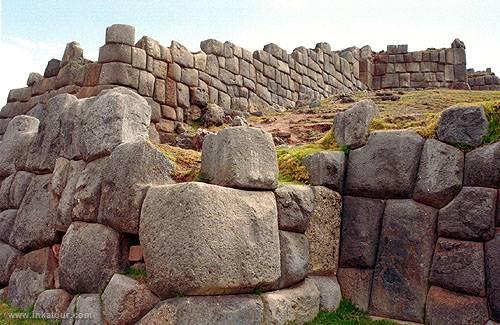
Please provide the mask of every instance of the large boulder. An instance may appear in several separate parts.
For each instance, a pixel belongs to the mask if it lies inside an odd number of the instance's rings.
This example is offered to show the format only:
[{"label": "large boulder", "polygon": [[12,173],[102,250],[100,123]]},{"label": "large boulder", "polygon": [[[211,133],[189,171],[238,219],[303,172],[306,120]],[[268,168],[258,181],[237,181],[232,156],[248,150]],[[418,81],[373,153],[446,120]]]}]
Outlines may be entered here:
[{"label": "large boulder", "polygon": [[456,148],[433,139],[430,139],[425,142],[422,152],[417,180],[415,186],[413,198],[417,201],[437,208],[441,208],[451,201],[460,190],[462,185],[464,161],[464,156],[463,152]]},{"label": "large boulder", "polygon": [[283,288],[288,287],[301,281],[307,276],[309,263],[309,245],[306,237],[302,234],[285,231],[279,231],[280,244],[281,266],[281,277],[279,283],[279,288]]},{"label": "large boulder", "polygon": [[225,295],[223,296],[203,296],[172,298],[164,301],[159,304],[137,323],[139,325],[181,325],[196,324],[201,325],[224,324],[243,324],[256,325],[263,324],[263,304],[261,298],[255,295]]},{"label": "large boulder", "polygon": [[272,136],[268,133],[257,128],[243,127],[231,127],[221,131],[216,135],[208,135],[203,142],[202,156],[201,177],[213,184],[224,186],[247,189],[275,189],[278,184],[278,169],[277,158]]},{"label": "large boulder", "polygon": [[427,292],[428,279],[435,241],[435,228],[437,216],[437,210],[411,200],[387,200],[380,240],[379,255],[374,272],[369,312],[379,316],[402,319],[417,322],[424,322],[424,309]]},{"label": "large boulder", "polygon": [[257,289],[266,289],[278,280],[280,273],[280,256],[276,202],[272,192],[252,192],[232,189],[201,183],[193,182],[153,187],[150,188],[143,203],[139,234],[148,276],[147,281],[150,288],[162,298],[172,297],[178,294],[191,295],[208,295],[252,292]]},{"label": "large boulder", "polygon": [[38,297],[34,305],[33,312],[34,316],[48,319],[55,320],[62,317],[56,317],[64,314],[70,304],[72,300],[73,296],[68,293],[62,289],[51,289],[42,292]]},{"label": "large boulder", "polygon": [[27,251],[44,247],[49,246],[55,242],[57,237],[55,221],[50,212],[49,201],[49,193],[48,191],[52,177],[51,173],[44,175],[37,175],[33,176],[32,180],[27,190],[24,198],[18,211],[10,236],[10,243],[20,250]]},{"label": "large boulder", "polygon": [[495,143],[479,148],[467,153],[465,156],[464,185],[471,186],[479,186],[496,188],[500,188],[500,141]]},{"label": "large boulder", "polygon": [[349,156],[348,161],[347,175],[345,187],[347,194],[355,196],[364,196],[378,198],[408,198],[411,194],[416,176],[422,147],[424,142],[423,138],[414,132],[410,131],[378,131],[370,134],[367,145],[361,148],[352,151]]},{"label": "large boulder", "polygon": [[313,281],[306,279],[306,280],[292,287],[275,291],[268,292],[261,295],[262,300],[264,304],[264,319],[267,324],[303,324],[314,319],[319,312],[320,300],[320,293]]},{"label": "large boulder", "polygon": [[17,261],[21,256],[21,252],[5,243],[0,242],[0,286],[3,286],[9,283],[9,280]]},{"label": "large boulder", "polygon": [[320,275],[334,275],[338,266],[338,259],[340,247],[340,236],[342,201],[340,194],[325,187],[319,186],[313,186],[314,198],[314,209],[305,233],[309,243],[309,274]]},{"label": "large boulder", "polygon": [[318,185],[325,186],[337,191],[342,192],[343,188],[345,168],[345,153],[340,151],[323,151],[308,156],[304,158],[303,162],[307,169],[309,176],[309,180],[312,185]]},{"label": "large boulder", "polygon": [[103,289],[114,274],[120,272],[123,267],[126,260],[126,255],[123,248],[123,240],[119,233],[110,228],[100,224],[92,224],[81,222],[74,222],[68,229],[62,240],[60,255],[59,278],[61,287],[72,293],[96,293]]},{"label": "large boulder", "polygon": [[490,239],[494,236],[495,229],[496,199],[497,194],[495,189],[476,187],[463,187],[459,194],[446,206],[440,210],[438,224],[439,235],[445,237],[466,240],[486,241]]},{"label": "large boulder", "polygon": [[67,317],[62,321],[62,325],[100,325],[104,324],[104,320],[102,314],[102,307],[100,298],[100,294],[83,294],[79,295],[76,295],[71,302],[66,311]]},{"label": "large boulder", "polygon": [[497,232],[494,238],[486,243],[485,244],[485,265],[487,277],[487,290],[489,307],[491,311],[491,318],[500,323],[500,232]]},{"label": "large boulder", "polygon": [[0,150],[2,153],[0,156],[0,176],[7,176],[13,174],[20,169],[24,169],[30,146],[37,134],[39,125],[39,120],[33,117],[21,115],[19,115],[10,120],[8,124],[7,129],[0,144]]},{"label": "large boulder", "polygon": [[108,324],[131,324],[136,322],[149,311],[159,302],[159,298],[152,293],[144,284],[141,284],[137,281],[124,275],[115,274],[111,279],[101,297],[103,308],[103,316]]},{"label": "large boulder", "polygon": [[483,108],[478,106],[471,106],[469,107],[452,107],[442,112],[438,122],[437,135],[438,139],[449,144],[460,144],[474,146],[481,144],[483,137],[488,133],[488,122]]},{"label": "large boulder", "polygon": [[484,324],[489,321],[487,303],[485,298],[476,297],[460,294],[434,286],[432,286],[429,291],[427,299],[426,310],[426,324],[446,325],[449,324],[459,325]]},{"label": "large boulder", "polygon": [[384,200],[359,197],[344,196],[343,204],[342,227],[340,255],[340,267],[373,268],[377,257],[377,247],[385,204]]},{"label": "large boulder", "polygon": [[337,277],[339,282],[343,298],[349,300],[363,310],[368,310],[371,291],[371,286],[373,273],[372,269],[343,268],[342,268],[338,268]]},{"label": "large boulder", "polygon": [[279,229],[293,232],[302,233],[306,231],[311,216],[314,209],[314,193],[311,187],[299,185],[284,185],[286,186],[281,186],[275,190],[275,194],[277,205]]},{"label": "large boulder", "polygon": [[320,310],[323,310],[332,312],[336,310],[339,306],[342,299],[341,289],[336,277],[332,276],[310,276],[308,279],[314,282],[320,293]]},{"label": "large boulder", "polygon": [[9,282],[9,287],[8,297],[10,305],[20,308],[26,308],[34,304],[39,294],[45,290],[54,287],[54,273],[57,267],[57,261],[50,247],[45,248],[33,251],[21,257],[16,265]]},{"label": "large boulder", "polygon": [[139,222],[141,206],[149,186],[173,183],[170,177],[176,166],[161,152],[149,142],[143,141],[141,142],[125,143],[117,147],[110,156],[107,163],[102,172],[101,198],[99,208],[98,221],[122,232],[137,234],[139,229]]},{"label": "large boulder", "polygon": [[439,238],[435,249],[430,277],[431,284],[450,290],[476,296],[485,296],[485,285],[484,252],[483,243],[467,241],[460,241],[452,239],[443,238]]},{"label": "large boulder", "polygon": [[344,112],[337,113],[334,118],[333,125],[333,130],[336,142],[340,145],[347,146],[351,148],[356,148],[364,145],[368,136],[370,124],[374,117],[378,116],[379,112],[378,108],[372,100],[363,100],[357,103],[356,103]]}]

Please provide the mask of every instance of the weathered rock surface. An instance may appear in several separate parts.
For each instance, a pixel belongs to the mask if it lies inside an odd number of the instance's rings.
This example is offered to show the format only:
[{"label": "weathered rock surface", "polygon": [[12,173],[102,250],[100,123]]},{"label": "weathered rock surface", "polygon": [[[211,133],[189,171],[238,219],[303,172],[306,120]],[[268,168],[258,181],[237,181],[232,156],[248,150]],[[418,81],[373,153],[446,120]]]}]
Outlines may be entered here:
[{"label": "weathered rock surface", "polygon": [[175,171],[175,165],[161,152],[148,142],[141,142],[125,143],[117,147],[110,156],[102,174],[101,194],[98,218],[99,223],[107,224],[118,231],[137,234],[139,226],[140,211],[148,186],[172,183],[170,176]]},{"label": "weathered rock surface", "polygon": [[277,205],[279,229],[289,231],[300,233],[304,233],[306,230],[311,216],[314,209],[314,194],[312,188],[308,186],[294,185],[284,185],[286,186],[281,186],[275,190],[275,194]]},{"label": "weathered rock surface", "polygon": [[32,180],[33,174],[22,171],[18,171],[15,175],[10,188],[9,201],[9,206],[15,209],[19,208],[26,192],[28,187]]},{"label": "weathered rock surface", "polygon": [[370,124],[374,117],[378,116],[379,112],[378,108],[372,100],[363,100],[355,104],[345,111],[336,114],[333,123],[333,130],[335,138],[338,144],[354,148],[362,146],[366,143]]},{"label": "weathered rock surface", "polygon": [[253,192],[231,189],[195,182],[154,187],[150,188],[143,203],[139,233],[148,275],[148,286],[163,299],[181,293],[187,295],[225,294],[251,292],[255,289],[265,289],[278,280],[280,273],[280,256],[276,202],[272,192]]},{"label": "weathered rock surface", "polygon": [[343,188],[345,165],[346,165],[345,158],[345,153],[340,151],[331,152],[329,151],[322,151],[324,152],[319,152],[304,158],[303,162],[307,169],[309,176],[309,180],[312,185],[318,185],[325,186],[337,191],[342,192]]},{"label": "weathered rock surface", "polygon": [[115,272],[119,273],[126,258],[122,247],[123,241],[119,233],[110,228],[100,224],[92,224],[80,222],[73,222],[66,233],[63,237],[60,254],[60,259],[59,274],[61,286],[69,292],[90,293],[98,292],[104,288]]},{"label": "weathered rock surface", "polygon": [[24,198],[19,208],[15,222],[12,228],[9,242],[14,246],[20,250],[26,251],[48,246],[55,242],[56,238],[56,234],[55,221],[52,217],[49,210],[49,195],[48,191],[52,176],[50,173],[45,175],[37,175],[33,176],[32,180],[27,190]]},{"label": "weathered rock surface", "polygon": [[479,186],[496,188],[500,188],[500,141],[492,144],[479,148],[467,153],[465,156],[464,185],[471,186]]},{"label": "weathered rock surface", "polygon": [[411,200],[387,200],[384,214],[384,218],[380,241],[380,252],[374,274],[369,312],[379,316],[402,319],[417,322],[423,322],[425,301],[427,293],[427,285],[435,241],[435,229],[437,214],[437,210]]},{"label": "weathered rock surface", "polygon": [[279,283],[279,288],[283,288],[288,287],[301,281],[307,276],[309,263],[309,245],[306,237],[302,234],[285,231],[280,231],[279,230],[281,263],[281,277]]},{"label": "weathered rock surface", "polygon": [[74,297],[62,289],[51,289],[42,292],[38,297],[34,305],[33,312],[34,316],[38,314],[43,318],[52,318],[47,316],[47,314],[57,314],[62,315],[66,311],[72,300]]},{"label": "weathered rock surface", "polygon": [[277,186],[278,170],[277,159],[274,144],[271,135],[257,128],[243,127],[231,127],[221,131],[216,135],[210,135],[206,137],[203,144],[202,157],[201,176],[213,184],[230,187],[253,189],[275,189]]},{"label": "weathered rock surface", "polygon": [[8,298],[11,305],[23,309],[34,304],[39,294],[45,290],[54,287],[54,272],[57,266],[57,261],[51,249],[47,247],[45,248],[33,251],[21,257],[16,265],[9,282],[9,286]]},{"label": "weathered rock surface", "polygon": [[111,279],[101,297],[103,308],[103,316],[107,323],[112,324],[131,324],[136,322],[150,310],[159,302],[159,298],[152,293],[146,286],[133,279],[121,274],[115,274]]},{"label": "weathered rock surface", "polygon": [[225,295],[223,296],[204,296],[173,298],[165,300],[159,304],[138,322],[138,325],[178,325],[197,324],[202,325],[221,324],[225,325],[236,324],[248,324],[256,325],[263,324],[263,304],[261,298],[255,295]]},{"label": "weathered rock surface", "polygon": [[62,325],[100,325],[104,324],[104,319],[102,315],[102,309],[101,302],[99,294],[82,294],[74,297],[66,312],[70,316],[62,321]]},{"label": "weathered rock surface", "polygon": [[8,177],[5,178],[0,185],[0,210],[8,209],[10,204],[9,203],[10,189],[14,179],[15,175],[16,174],[13,174]]},{"label": "weathered rock surface", "polygon": [[449,144],[462,144],[474,146],[481,144],[483,137],[487,134],[488,128],[488,122],[483,108],[479,106],[473,106],[469,107],[451,107],[442,112],[438,122],[437,135],[438,139]]},{"label": "weathered rock surface", "polygon": [[485,296],[485,277],[483,244],[475,242],[452,240],[454,239],[439,238],[437,242],[434,254],[430,278],[431,284],[450,290],[476,296]]},{"label": "weathered rock surface", "polygon": [[204,126],[206,127],[213,126],[221,126],[224,122],[225,112],[224,114],[224,109],[215,104],[209,104],[206,108],[205,112],[202,117]]},{"label": "weathered rock surface", "polygon": [[340,257],[340,267],[374,268],[377,254],[377,245],[385,204],[384,200],[365,198],[361,197],[343,196],[343,206],[342,227]]},{"label": "weathered rock surface", "polygon": [[500,232],[497,232],[494,238],[486,243],[485,244],[485,263],[487,283],[487,290],[489,307],[491,312],[491,318],[500,323]]},{"label": "weathered rock surface", "polygon": [[[347,194],[355,196],[363,196],[379,198],[406,198],[410,196],[413,189],[413,184],[416,177],[421,150],[424,140],[421,136],[411,131],[378,131],[370,134],[367,145],[351,152],[348,159],[348,169],[345,187]],[[369,160],[370,164],[366,164]]]},{"label": "weathered rock surface", "polygon": [[364,310],[368,310],[371,291],[371,286],[373,273],[373,269],[340,268],[338,268],[337,276],[341,289],[343,299],[348,299],[360,308]]},{"label": "weathered rock surface", "polygon": [[9,283],[9,279],[11,275],[14,270],[15,265],[19,257],[21,257],[21,252],[10,246],[4,243],[0,242],[0,285],[5,285]]},{"label": "weathered rock surface", "polygon": [[462,185],[464,161],[464,156],[463,152],[456,148],[433,139],[428,139],[425,143],[422,152],[417,180],[415,186],[413,198],[417,201],[437,208],[441,208],[451,201],[460,190]]},{"label": "weathered rock surface", "polygon": [[340,194],[325,187],[319,186],[313,186],[314,198],[314,209],[305,233],[309,243],[309,274],[318,275],[330,275],[335,274],[338,266],[338,259],[340,247],[340,236],[341,218],[342,202]]},{"label": "weathered rock surface", "polygon": [[313,281],[308,279],[293,287],[265,293],[261,295],[262,300],[264,304],[264,324],[284,324],[291,323],[302,324],[315,318],[319,311],[320,301],[320,293]]},{"label": "weathered rock surface", "polygon": [[320,310],[333,311],[337,310],[339,306],[342,299],[341,289],[336,277],[320,276],[310,276],[308,279],[314,282],[320,293]]},{"label": "weathered rock surface", "polygon": [[440,325],[455,324],[459,325],[484,324],[488,321],[488,312],[487,303],[485,298],[476,297],[460,294],[434,286],[432,286],[429,291],[427,299],[426,310],[426,323],[434,325]]},{"label": "weathered rock surface", "polygon": [[9,243],[10,243],[10,235],[12,231],[12,229],[14,225],[17,214],[17,210],[15,209],[10,209],[0,212],[0,242]]},{"label": "weathered rock surface", "polygon": [[496,201],[496,190],[479,187],[463,187],[459,194],[446,206],[439,211],[438,230],[440,236],[458,239],[486,241],[490,239],[494,236]]}]

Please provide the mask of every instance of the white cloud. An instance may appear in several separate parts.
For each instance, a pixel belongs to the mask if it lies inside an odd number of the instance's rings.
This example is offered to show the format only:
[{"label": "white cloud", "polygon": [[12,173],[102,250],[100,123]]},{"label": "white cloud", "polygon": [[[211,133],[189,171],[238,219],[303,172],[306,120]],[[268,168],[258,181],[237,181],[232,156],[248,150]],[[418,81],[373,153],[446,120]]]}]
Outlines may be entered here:
[{"label": "white cloud", "polygon": [[30,40],[17,38],[4,38],[0,40],[0,69],[1,73],[0,82],[0,107],[6,103],[7,96],[10,89],[19,88],[26,86],[26,81],[30,72],[37,72],[43,74],[47,63],[52,58],[61,58],[64,50],[64,44],[57,44],[38,42]]}]

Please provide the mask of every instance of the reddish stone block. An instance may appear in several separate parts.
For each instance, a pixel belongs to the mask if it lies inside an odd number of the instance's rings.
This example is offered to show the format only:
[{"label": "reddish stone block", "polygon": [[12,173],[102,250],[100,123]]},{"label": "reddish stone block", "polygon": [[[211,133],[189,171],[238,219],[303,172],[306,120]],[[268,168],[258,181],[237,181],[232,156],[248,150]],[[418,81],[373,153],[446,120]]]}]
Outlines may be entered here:
[{"label": "reddish stone block", "polygon": [[143,260],[143,251],[141,246],[139,245],[133,245],[129,247],[129,253],[128,260],[131,262],[139,262]]},{"label": "reddish stone block", "polygon": [[348,299],[363,310],[368,310],[369,300],[370,298],[373,270],[369,269],[343,268],[339,268],[337,272],[337,276],[341,289],[343,299]]}]

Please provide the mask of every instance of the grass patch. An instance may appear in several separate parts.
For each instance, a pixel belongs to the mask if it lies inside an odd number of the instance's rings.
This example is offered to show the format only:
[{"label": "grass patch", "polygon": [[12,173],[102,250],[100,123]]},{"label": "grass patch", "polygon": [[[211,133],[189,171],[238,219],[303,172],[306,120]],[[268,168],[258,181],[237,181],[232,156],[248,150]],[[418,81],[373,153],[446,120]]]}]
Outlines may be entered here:
[{"label": "grass patch", "polygon": [[145,280],[147,276],[146,270],[144,269],[138,269],[130,267],[127,267],[122,273],[122,274],[127,276],[136,280]]},{"label": "grass patch", "polygon": [[[31,306],[26,309],[22,309],[11,306],[5,302],[0,302],[0,324],[5,325],[51,325],[60,324],[60,321],[54,321],[35,319],[31,318],[33,314],[33,306]],[[21,319],[17,319],[9,317],[10,314],[22,313],[25,314],[27,318]]]},{"label": "grass patch", "polygon": [[482,104],[485,109],[485,113],[489,123],[488,133],[483,140],[483,143],[487,144],[496,142],[500,140],[500,101],[493,102],[487,102]]},{"label": "grass patch", "polygon": [[342,300],[339,307],[336,312],[331,312],[321,311],[313,321],[305,323],[308,325],[352,325],[356,324],[365,325],[370,325],[374,324],[379,325],[395,325],[396,323],[391,321],[383,320],[372,320],[366,312],[356,307],[353,303],[348,300]]},{"label": "grass patch", "polygon": [[201,152],[198,151],[171,146],[167,144],[155,144],[156,147],[166,156],[175,163],[176,167],[175,175],[172,175],[173,179],[178,182],[186,182],[196,180],[199,174],[201,166]]}]

